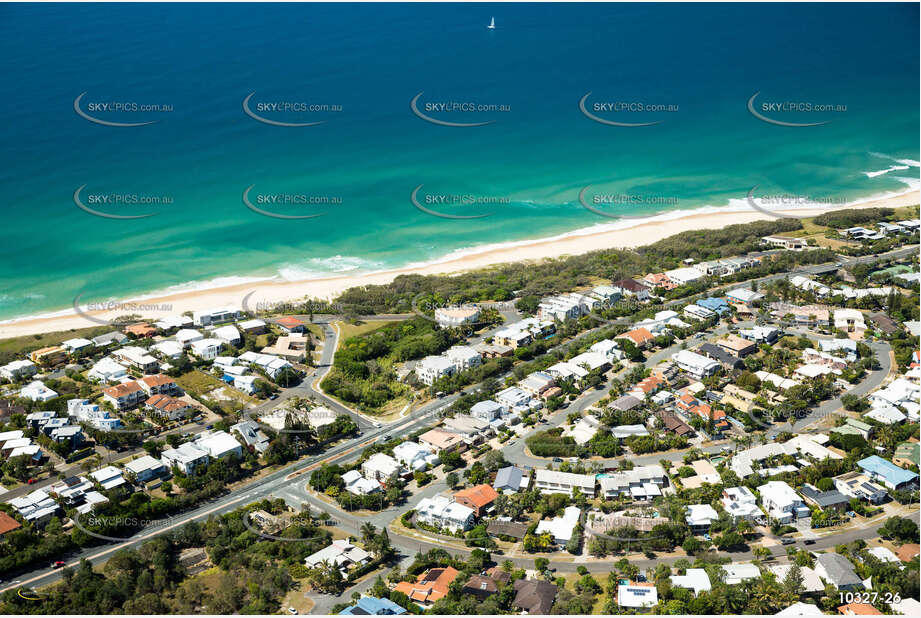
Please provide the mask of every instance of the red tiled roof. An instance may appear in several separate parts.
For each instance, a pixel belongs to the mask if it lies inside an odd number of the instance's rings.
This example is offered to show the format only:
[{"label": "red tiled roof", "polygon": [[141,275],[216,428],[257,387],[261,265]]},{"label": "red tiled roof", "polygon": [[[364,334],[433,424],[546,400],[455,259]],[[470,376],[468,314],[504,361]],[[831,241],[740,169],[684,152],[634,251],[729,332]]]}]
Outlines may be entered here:
[{"label": "red tiled roof", "polygon": [[17,529],[21,527],[20,522],[4,512],[0,511],[0,535],[6,534],[6,533]]},{"label": "red tiled roof", "polygon": [[122,383],[103,389],[104,393],[114,398],[123,397],[142,390],[138,383],[135,380],[130,382]]}]

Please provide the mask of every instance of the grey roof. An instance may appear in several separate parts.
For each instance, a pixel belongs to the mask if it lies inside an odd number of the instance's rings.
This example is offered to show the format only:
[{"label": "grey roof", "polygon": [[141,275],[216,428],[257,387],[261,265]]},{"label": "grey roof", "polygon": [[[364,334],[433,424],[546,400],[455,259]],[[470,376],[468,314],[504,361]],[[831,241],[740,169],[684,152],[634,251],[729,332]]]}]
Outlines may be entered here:
[{"label": "grey roof", "polygon": [[724,365],[734,368],[739,368],[744,367],[744,362],[740,359],[730,354],[721,348],[711,343],[703,343],[697,348],[696,352],[712,359]]},{"label": "grey roof", "polygon": [[620,411],[626,411],[634,408],[642,404],[641,400],[631,395],[624,395],[611,403],[611,407],[612,407]]},{"label": "grey roof", "polygon": [[825,553],[818,556],[817,562],[826,572],[834,585],[838,587],[855,585],[863,582],[856,573],[853,566],[849,560],[840,554],[834,553]]},{"label": "grey roof", "polygon": [[501,489],[508,488],[517,491],[520,487],[521,480],[523,477],[523,470],[513,466],[508,466],[497,471],[496,477],[493,486],[496,489]]},{"label": "grey roof", "polygon": [[849,502],[849,499],[837,490],[820,491],[808,485],[804,485],[800,490],[801,494],[816,503],[819,507],[823,508]]}]

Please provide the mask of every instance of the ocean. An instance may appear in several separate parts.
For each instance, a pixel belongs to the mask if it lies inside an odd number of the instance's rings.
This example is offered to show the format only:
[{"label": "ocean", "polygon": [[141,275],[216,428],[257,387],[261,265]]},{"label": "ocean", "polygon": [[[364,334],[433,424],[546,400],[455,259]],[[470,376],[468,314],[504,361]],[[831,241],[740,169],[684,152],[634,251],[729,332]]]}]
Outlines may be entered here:
[{"label": "ocean", "polygon": [[[478,247],[552,236],[666,211],[744,204],[746,193],[793,195],[832,202],[906,191],[919,185],[918,4],[675,4],[200,4],[0,5],[4,36],[0,39],[3,215],[6,223],[0,253],[0,320],[67,309],[79,295],[82,302],[272,278],[294,280],[426,263]],[[784,126],[757,118],[746,106],[755,93],[754,111],[771,120],[816,126]],[[103,215],[152,216],[117,220]],[[97,123],[149,123],[139,127]],[[605,121],[647,126],[613,126]]]}]

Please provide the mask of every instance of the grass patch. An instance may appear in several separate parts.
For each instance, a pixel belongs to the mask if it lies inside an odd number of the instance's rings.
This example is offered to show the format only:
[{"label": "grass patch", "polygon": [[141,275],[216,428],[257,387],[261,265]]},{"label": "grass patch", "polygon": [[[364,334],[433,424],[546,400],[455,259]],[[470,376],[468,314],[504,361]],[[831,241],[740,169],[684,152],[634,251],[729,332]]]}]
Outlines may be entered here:
[{"label": "grass patch", "polygon": [[219,387],[227,385],[216,378],[196,369],[179,377],[175,381],[184,391],[194,393],[200,395],[206,394]]},{"label": "grass patch", "polygon": [[340,321],[335,323],[338,327],[340,335],[339,340],[340,347],[343,342],[351,337],[362,335],[378,329],[391,322],[386,320],[371,320],[373,321],[361,322],[354,324]]},{"label": "grass patch", "polygon": [[85,328],[31,335],[26,335],[0,340],[0,361],[4,364],[23,356],[32,351],[45,347],[58,345],[64,341],[72,338],[81,337],[89,339],[115,330],[110,326],[98,326]]}]

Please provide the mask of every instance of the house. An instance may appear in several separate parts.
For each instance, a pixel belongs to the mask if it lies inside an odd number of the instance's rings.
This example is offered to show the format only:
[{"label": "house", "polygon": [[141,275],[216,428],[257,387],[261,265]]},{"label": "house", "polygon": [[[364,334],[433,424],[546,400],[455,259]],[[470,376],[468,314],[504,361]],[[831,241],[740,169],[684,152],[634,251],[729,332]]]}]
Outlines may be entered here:
[{"label": "house", "polygon": [[284,333],[306,333],[306,324],[302,321],[294,317],[286,316],[276,320],[275,323]]},{"label": "house", "polygon": [[51,430],[49,434],[49,438],[56,443],[61,444],[69,444],[71,449],[75,449],[82,445],[85,439],[82,429],[79,425],[62,425]]},{"label": "house", "polygon": [[421,383],[431,386],[434,382],[440,378],[452,375],[457,371],[454,361],[444,356],[427,356],[420,361],[416,366],[414,370]]},{"label": "house", "polygon": [[634,501],[642,501],[651,500],[661,495],[661,489],[668,486],[668,479],[662,466],[657,464],[642,466],[637,466],[632,469],[610,473],[599,479],[601,495],[604,499],[610,499],[623,495],[629,495]]},{"label": "house", "polygon": [[866,326],[863,315],[858,309],[835,309],[833,313],[834,327],[849,333],[854,333],[860,336],[866,330]]},{"label": "house", "polygon": [[717,520],[719,516],[715,509],[710,504],[691,504],[686,507],[687,513],[685,518],[686,522],[694,534],[702,534],[708,532],[713,521]]},{"label": "house", "polygon": [[190,343],[191,353],[203,360],[213,360],[219,355],[223,346],[223,342],[214,338],[207,338]]},{"label": "house", "polygon": [[151,345],[150,349],[166,359],[176,360],[183,356],[184,352],[184,347],[179,343],[175,341],[161,341]]},{"label": "house", "polygon": [[837,607],[838,613],[842,615],[882,615],[882,613],[873,606],[867,603],[859,602],[854,602],[843,605]]},{"label": "house", "polygon": [[479,319],[480,311],[478,307],[473,305],[447,308],[436,308],[434,314],[435,320],[438,325],[444,328],[456,328],[468,324],[474,323]]},{"label": "house", "polygon": [[747,581],[756,580],[761,577],[761,571],[756,565],[749,563],[732,563],[721,566],[724,573],[724,582],[729,585],[737,585]]},{"label": "house", "polygon": [[193,312],[192,320],[195,325],[200,326],[207,326],[232,321],[242,317],[242,313],[238,308],[232,307],[224,307],[215,309]]},{"label": "house", "polygon": [[806,482],[800,489],[800,493],[803,497],[806,503],[811,504],[823,510],[829,510],[839,512],[839,513],[849,509],[849,498],[837,490],[820,491],[817,487]]},{"label": "house", "polygon": [[521,414],[533,410],[539,409],[543,407],[542,402],[533,398],[531,394],[518,387],[512,386],[498,392],[494,397],[495,401],[501,406],[505,412],[511,414],[516,413]]},{"label": "house", "polygon": [[688,350],[680,350],[671,356],[678,368],[688,373],[697,379],[713,375],[721,368],[719,363],[704,356]]},{"label": "house", "polygon": [[242,340],[242,335],[236,327],[232,325],[227,325],[214,329],[212,332],[213,337],[221,341],[230,345],[236,346],[240,344]]},{"label": "house", "polygon": [[492,400],[484,400],[473,405],[470,410],[470,415],[474,417],[488,422],[497,419],[502,415],[503,409],[501,405]]},{"label": "house", "polygon": [[48,367],[53,367],[67,360],[67,353],[61,346],[50,346],[35,350],[29,353],[29,360],[36,364]]},{"label": "house", "polygon": [[783,523],[789,523],[799,518],[810,516],[810,511],[800,496],[786,483],[782,481],[770,481],[757,488],[761,498],[761,505],[769,516]]},{"label": "house", "polygon": [[137,383],[147,396],[159,394],[168,395],[177,395],[181,392],[174,379],[161,373],[155,375],[145,376],[138,380]]},{"label": "house", "polygon": [[691,436],[695,433],[693,428],[672,412],[660,409],[656,412],[656,416],[662,423],[665,429],[680,436]]},{"label": "house", "polygon": [[638,349],[643,349],[652,344],[656,338],[654,336],[648,329],[640,327],[632,330],[615,337],[615,340],[624,339],[631,341]]},{"label": "house", "polygon": [[897,425],[907,420],[907,416],[895,407],[889,406],[873,408],[870,411],[864,414],[864,418],[868,418],[876,421],[884,425]]},{"label": "house", "polygon": [[894,600],[888,604],[894,615],[916,616],[921,615],[921,602],[913,598],[909,597],[896,602]]},{"label": "house", "polygon": [[538,371],[528,375],[517,384],[519,388],[535,397],[539,397],[554,386],[554,377],[545,372]]},{"label": "house", "polygon": [[344,489],[349,492],[358,495],[366,495],[381,491],[382,487],[379,481],[366,478],[357,470],[352,470],[342,475],[342,479],[344,483]]},{"label": "house", "polygon": [[257,319],[249,319],[241,322],[237,324],[238,328],[245,333],[250,334],[261,334],[267,331],[267,325],[263,320]]},{"label": "house", "polygon": [[301,363],[306,359],[307,355],[308,344],[310,340],[308,336],[302,333],[293,333],[278,337],[272,346],[267,346],[262,349],[262,354],[278,356],[290,362]]},{"label": "house", "polygon": [[711,590],[711,583],[709,577],[704,569],[696,568],[691,568],[685,570],[685,575],[672,575],[670,579],[673,586],[694,590],[695,596]]},{"label": "house", "polygon": [[193,325],[193,320],[189,317],[185,315],[169,315],[171,316],[166,316],[154,323],[155,327],[164,332],[168,332]]},{"label": "house", "polygon": [[755,326],[750,329],[739,329],[739,336],[744,339],[751,341],[757,344],[768,343],[772,343],[776,342],[780,334],[780,330],[774,327],[762,326]]},{"label": "house", "polygon": [[110,490],[123,485],[128,481],[122,476],[121,470],[110,465],[88,474],[88,475],[105,490]]},{"label": "house", "polygon": [[136,346],[125,346],[112,352],[112,356],[131,367],[135,368],[144,374],[150,374],[159,371],[159,363],[156,358],[150,355],[146,349]]},{"label": "house", "polygon": [[688,267],[681,268],[670,270],[664,272],[665,276],[670,280],[675,287],[686,285],[703,279],[706,276],[696,268]]},{"label": "house", "polygon": [[461,590],[461,595],[469,595],[474,597],[481,601],[498,592],[498,583],[490,577],[484,575],[474,574],[464,585]]},{"label": "house", "polygon": [[729,304],[721,298],[709,297],[708,298],[700,299],[695,302],[696,305],[720,315],[724,315],[730,312]]},{"label": "house", "polygon": [[871,480],[878,481],[890,489],[895,490],[904,490],[918,485],[918,474],[902,468],[890,462],[883,459],[876,455],[872,455],[857,462],[857,464]]},{"label": "house", "polygon": [[451,432],[436,428],[418,436],[418,441],[420,445],[430,448],[433,452],[438,453],[442,451],[448,451],[467,448],[461,436]]},{"label": "house", "polygon": [[188,442],[180,445],[176,448],[166,450],[161,453],[161,462],[166,468],[170,468],[176,467],[179,471],[188,476],[193,474],[199,466],[205,465],[209,462],[210,458],[208,451],[194,443]]},{"label": "house", "polygon": [[728,302],[750,306],[754,303],[764,298],[764,295],[754,291],[749,288],[737,288],[727,292],[726,297]]},{"label": "house", "polygon": [[456,492],[453,497],[455,502],[472,509],[476,517],[480,517],[490,510],[494,501],[499,493],[489,485],[485,484],[481,484]]},{"label": "house", "polygon": [[0,376],[12,382],[22,380],[30,377],[34,375],[38,372],[38,368],[36,364],[29,360],[15,360],[0,367]]},{"label": "house", "polygon": [[716,345],[731,354],[737,357],[742,358],[751,354],[758,350],[757,346],[752,342],[733,334],[730,334],[725,337],[716,341]]},{"label": "house", "polygon": [[873,482],[863,474],[857,471],[851,471],[833,478],[835,488],[842,494],[848,497],[867,501],[873,504],[879,504],[885,501],[888,497],[888,492],[881,486]]},{"label": "house", "polygon": [[0,541],[4,540],[7,534],[22,527],[21,524],[15,519],[5,512],[0,511]]},{"label": "house", "polygon": [[519,579],[514,582],[514,588],[516,592],[516,596],[513,602],[513,606],[528,614],[535,615],[548,615],[558,592],[558,587],[552,583],[542,580]]},{"label": "house", "polygon": [[246,420],[231,426],[230,431],[241,438],[246,446],[258,453],[263,453],[269,448],[269,438],[261,429],[257,423],[251,420]]},{"label": "house", "polygon": [[[811,568],[804,566],[799,568],[803,579],[803,595],[809,595],[824,594],[825,587],[817,573]],[[777,565],[771,565],[767,567],[770,572],[774,574],[778,582],[782,582],[787,576],[789,572],[793,567],[793,564],[779,564]]]},{"label": "house", "polygon": [[107,410],[102,410],[97,404],[90,404],[86,399],[72,399],[67,402],[68,415],[75,418],[80,422],[85,422],[100,430],[107,431],[121,427],[121,421],[116,417],[111,416]]},{"label": "house", "polygon": [[238,458],[242,457],[242,445],[230,434],[224,431],[218,430],[219,431],[204,432],[195,440],[195,444],[201,449],[208,453],[211,458],[218,459],[234,456]]},{"label": "house", "polygon": [[199,331],[194,329],[183,328],[176,332],[175,336],[174,336],[176,343],[180,344],[183,348],[189,348],[192,344],[205,338],[203,334]]},{"label": "house", "polygon": [[856,573],[853,566],[849,560],[841,554],[833,553],[822,553],[816,558],[815,563],[814,570],[825,582],[834,586],[840,590],[852,590],[862,588],[862,580]]},{"label": "house", "polygon": [[394,588],[395,591],[402,592],[412,601],[423,606],[427,606],[447,595],[451,584],[459,576],[459,571],[450,566],[442,568],[433,568],[419,575],[415,582],[400,581]]},{"label": "house", "polygon": [[140,386],[136,381],[122,383],[103,389],[103,400],[111,404],[117,411],[126,410],[135,407],[146,398],[146,395]]},{"label": "house", "polygon": [[538,524],[536,531],[538,535],[548,533],[553,537],[555,543],[559,545],[565,545],[572,537],[575,528],[579,523],[581,516],[581,510],[577,507],[573,506],[569,506],[565,508],[562,516],[557,516],[548,520],[541,520]]},{"label": "house", "polygon": [[583,445],[593,438],[601,426],[600,422],[594,415],[587,415],[586,417],[582,417],[573,427],[564,434],[574,439],[577,444]]},{"label": "house", "polygon": [[715,467],[710,462],[705,459],[699,459],[691,462],[690,466],[694,471],[696,475],[681,478],[680,482],[683,487],[687,489],[693,489],[698,488],[705,484],[717,485],[722,483],[721,478]]},{"label": "house", "polygon": [[422,498],[415,509],[417,520],[428,525],[454,532],[461,530],[465,531],[473,527],[475,516],[474,511],[468,507],[452,501],[444,496],[435,496],[431,498]]},{"label": "house", "polygon": [[658,604],[658,595],[656,587],[652,582],[629,582],[626,584],[621,583],[617,587],[616,599],[618,606],[637,609],[642,608],[651,608]]},{"label": "house", "polygon": [[438,455],[430,448],[411,441],[407,441],[399,444],[393,448],[393,455],[395,459],[408,469],[413,471],[425,469],[429,465],[436,466],[440,461]]},{"label": "house", "polygon": [[27,522],[39,526],[45,524],[59,511],[60,507],[56,501],[44,490],[36,490],[24,496],[10,499],[8,502],[19,514]]},{"label": "house", "polygon": [[621,280],[614,281],[612,285],[616,290],[620,290],[624,296],[630,297],[634,297],[639,301],[648,301],[650,296],[649,289],[646,285],[632,279],[619,279]]},{"label": "house", "polygon": [[453,363],[455,367],[455,371],[460,372],[465,371],[478,366],[482,363],[482,357],[475,349],[469,346],[458,345],[450,348],[444,352],[444,356]]},{"label": "house", "polygon": [[367,478],[386,483],[390,478],[402,475],[402,469],[399,462],[392,457],[384,453],[375,453],[361,465],[362,474]]},{"label": "house", "polygon": [[624,395],[613,401],[610,405],[613,409],[624,412],[640,406],[643,404],[642,400],[633,395]]},{"label": "house", "polygon": [[128,340],[128,337],[122,333],[117,331],[113,331],[92,338],[91,341],[96,348],[104,348],[116,344],[121,344]]},{"label": "house", "polygon": [[492,435],[493,431],[492,426],[486,421],[467,415],[456,415],[458,416],[445,418],[443,422],[443,426],[445,430],[458,435],[468,444],[475,444]]},{"label": "house", "polygon": [[793,603],[786,608],[776,613],[775,616],[820,616],[824,613],[813,603],[805,603],[797,601]]},{"label": "house", "polygon": [[590,475],[578,474],[549,470],[537,469],[535,473],[535,488],[542,493],[559,493],[572,494],[574,490],[579,489],[582,494],[589,497],[595,497],[595,477]]},{"label": "house", "polygon": [[725,511],[736,521],[743,519],[753,522],[762,519],[764,514],[757,504],[757,499],[751,490],[743,486],[738,487],[726,488],[722,491],[721,502]]},{"label": "house", "polygon": [[514,493],[526,489],[530,480],[523,470],[514,466],[508,466],[498,470],[492,487],[499,493]]},{"label": "house", "polygon": [[649,288],[653,289],[661,287],[664,291],[669,291],[674,289],[678,286],[664,273],[649,273],[643,277],[643,281]]},{"label": "house", "polygon": [[146,483],[152,479],[161,477],[167,474],[167,467],[159,460],[149,455],[144,455],[125,464],[125,469],[128,474],[134,478],[135,482],[140,483]]},{"label": "house", "polygon": [[402,615],[407,613],[407,610],[386,598],[380,598],[367,596],[363,596],[357,600],[354,604],[340,611],[338,615]]},{"label": "house", "polygon": [[369,563],[371,557],[369,553],[344,539],[333,540],[330,545],[305,558],[305,566],[314,568],[324,564],[332,565],[338,567],[343,571],[354,566],[359,566]]},{"label": "house", "polygon": [[194,413],[194,409],[192,405],[186,401],[166,395],[160,394],[149,397],[144,403],[145,409],[153,416],[169,420],[176,420],[190,416]]},{"label": "house", "polygon": [[62,342],[62,346],[69,354],[74,354],[91,349],[93,346],[93,342],[88,339],[77,337],[79,338],[73,338]]},{"label": "house", "polygon": [[58,393],[47,387],[39,379],[30,383],[19,391],[19,395],[20,397],[34,401],[43,402],[51,400],[58,396]]}]

